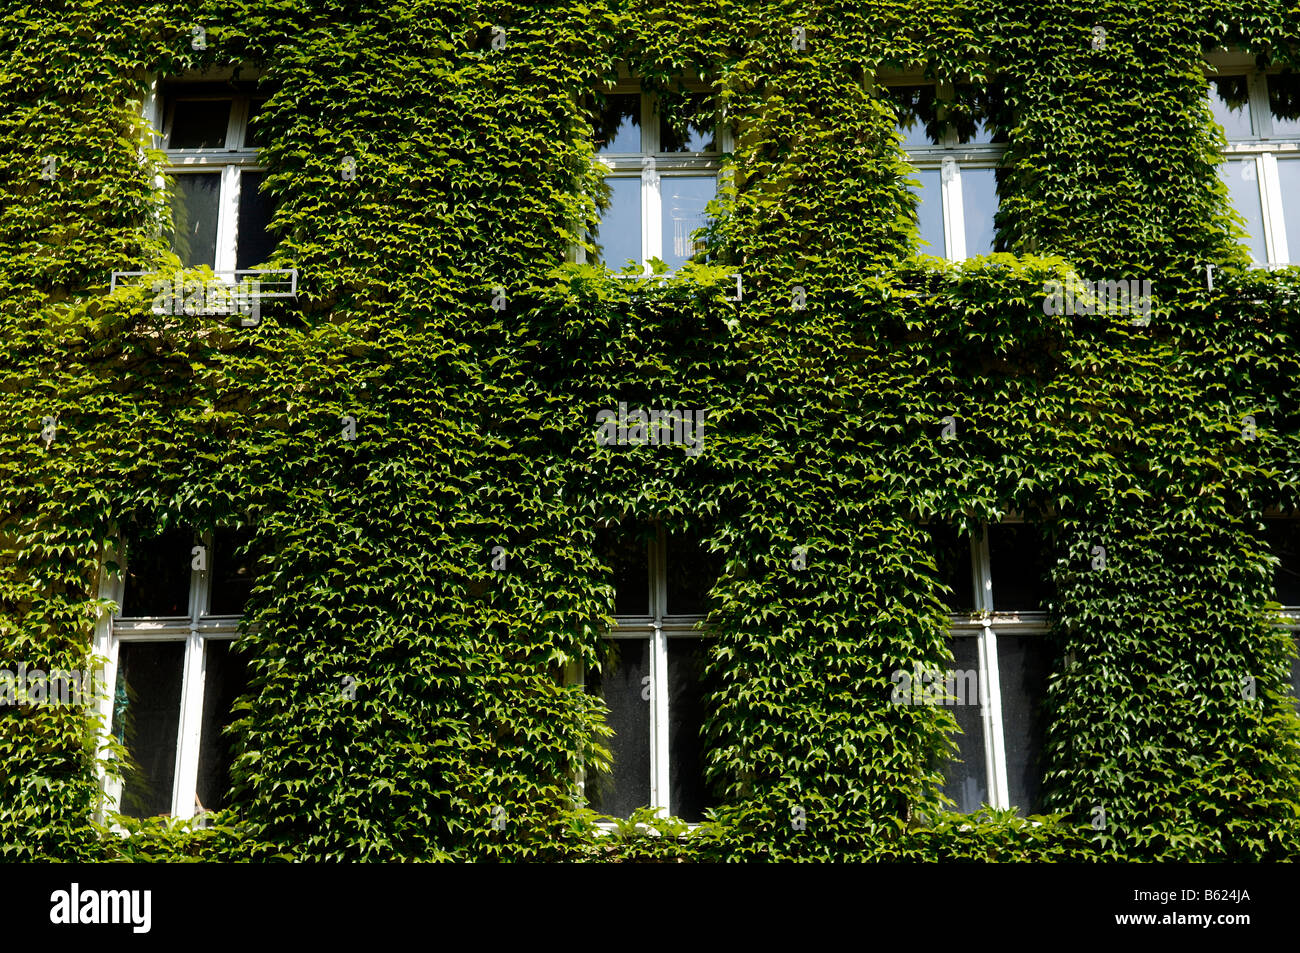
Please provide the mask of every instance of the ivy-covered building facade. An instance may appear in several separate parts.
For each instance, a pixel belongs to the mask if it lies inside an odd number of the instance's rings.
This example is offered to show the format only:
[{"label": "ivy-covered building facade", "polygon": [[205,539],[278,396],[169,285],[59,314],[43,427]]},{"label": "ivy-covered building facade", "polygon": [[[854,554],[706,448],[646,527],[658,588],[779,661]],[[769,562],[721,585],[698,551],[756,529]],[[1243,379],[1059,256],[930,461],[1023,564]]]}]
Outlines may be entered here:
[{"label": "ivy-covered building facade", "polygon": [[1300,850],[1300,517],[1297,513],[1297,276],[1288,264],[1300,254],[1300,19],[1280,5],[985,3],[939,9],[894,4],[157,2],[50,2],[0,19],[0,796],[0,858],[17,859],[1265,860]]}]

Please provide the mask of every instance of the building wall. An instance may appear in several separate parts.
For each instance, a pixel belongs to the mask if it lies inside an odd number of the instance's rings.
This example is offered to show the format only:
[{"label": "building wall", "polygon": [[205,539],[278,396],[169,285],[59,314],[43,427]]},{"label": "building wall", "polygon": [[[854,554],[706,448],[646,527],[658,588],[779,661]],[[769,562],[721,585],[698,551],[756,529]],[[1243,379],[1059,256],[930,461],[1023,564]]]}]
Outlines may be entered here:
[{"label": "building wall", "polygon": [[[1288,692],[1293,639],[1278,623],[1263,513],[1296,506],[1295,278],[1251,269],[1234,235],[1204,74],[1209,49],[1232,45],[1289,65],[1298,21],[1279,6],[1115,4],[824,5],[405,3],[354,13],[276,1],[199,4],[57,3],[0,18],[0,328],[0,662],[84,669],[108,644],[122,547],[161,528],[246,528],[268,555],[243,617],[250,686],[235,723],[235,784],[218,825],[192,834],[160,833],[154,821],[126,842],[96,837],[96,726],[70,706],[14,706],[0,712],[0,842],[5,856],[467,857],[1266,859],[1296,855],[1300,727]],[[604,707],[571,674],[596,665],[615,610],[597,529],[613,519],[652,521],[698,542],[721,566],[709,595],[703,751],[718,818],[687,838],[607,837],[575,803],[577,773],[608,760]],[[1043,824],[946,812],[941,796],[946,735],[969,712],[893,701],[892,672],[954,668],[951,604],[930,527],[976,537],[1011,512],[1029,521],[1051,553],[1037,805],[1059,816]],[[175,271],[163,229],[168,203],[143,115],[150,82],[238,64],[260,70],[266,190],[277,200],[275,265],[298,270],[297,300],[270,300],[251,327],[201,314],[153,314],[148,285],[108,289],[113,271]],[[710,263],[663,282],[617,279],[571,260],[604,178],[590,142],[599,91],[621,68],[668,102],[690,77],[717,96],[736,127],[729,191],[708,237]],[[927,76],[1002,91],[1009,117],[995,255],[957,264],[922,259],[887,76]],[[596,414],[619,406],[708,409],[704,447],[600,445]],[[1047,289],[1070,280],[1151,282],[1154,304],[1144,326],[1124,315],[1053,313]],[[968,613],[965,632],[995,647]]]}]

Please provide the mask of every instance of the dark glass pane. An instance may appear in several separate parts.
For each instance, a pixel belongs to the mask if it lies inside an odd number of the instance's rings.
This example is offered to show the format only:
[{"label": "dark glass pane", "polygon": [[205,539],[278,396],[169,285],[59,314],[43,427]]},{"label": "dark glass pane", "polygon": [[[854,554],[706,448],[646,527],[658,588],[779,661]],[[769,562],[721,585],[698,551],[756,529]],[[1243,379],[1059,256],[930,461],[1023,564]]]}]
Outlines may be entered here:
[{"label": "dark glass pane", "polygon": [[224,148],[232,104],[230,99],[209,100],[176,100],[174,104],[173,124],[168,141],[168,149]]},{"label": "dark glass pane", "polygon": [[590,239],[596,246],[596,260],[615,270],[621,270],[629,260],[638,265],[642,264],[642,223],[641,178],[619,176],[605,179],[610,191],[610,204],[602,213],[601,219]]},{"label": "dark glass pane", "polygon": [[1054,560],[1050,547],[1042,538],[1038,526],[1031,524],[994,524],[988,528],[991,566],[993,608],[998,611],[1027,611],[1044,610],[1052,590],[1051,576]]},{"label": "dark glass pane", "polygon": [[[1291,684],[1293,697],[1296,699],[1296,707],[1298,712],[1300,712],[1300,656],[1292,658],[1291,675]],[[1297,649],[1300,650],[1300,638],[1297,641]]]},{"label": "dark glass pane", "polygon": [[189,616],[189,594],[194,541],[193,534],[186,530],[174,529],[158,537],[130,541],[127,556],[127,565],[121,615],[128,617],[168,616]]},{"label": "dark glass pane", "polygon": [[1279,565],[1275,571],[1274,582],[1275,599],[1284,606],[1300,606],[1300,519],[1269,519],[1265,521],[1266,542],[1272,556],[1279,560]]},{"label": "dark glass pane", "polygon": [[704,249],[703,240],[695,233],[707,225],[707,204],[716,197],[717,181],[714,175],[678,175],[661,177],[662,225],[662,246],[661,257],[669,271],[675,271]]},{"label": "dark glass pane", "polygon": [[615,733],[608,743],[614,761],[612,777],[587,775],[584,791],[593,809],[610,816],[627,817],[637,808],[648,805],[650,800],[650,703],[649,699],[650,643],[648,639],[613,639],[616,656],[606,663],[604,672],[588,672],[586,679],[586,690],[603,699],[609,710],[608,723]]},{"label": "dark glass pane", "polygon": [[965,144],[981,144],[1004,143],[1008,141],[1006,129],[1009,119],[1001,89],[965,84],[959,84],[954,87],[954,101],[947,106],[948,121],[957,133],[958,142]]},{"label": "dark glass pane", "polygon": [[966,247],[966,257],[973,257],[991,254],[995,249],[996,228],[995,217],[998,207],[996,172],[991,168],[967,168],[960,171]]},{"label": "dark glass pane", "polygon": [[240,178],[240,186],[236,262],[236,269],[250,268],[264,263],[272,256],[276,243],[268,230],[272,214],[272,201],[260,191],[265,176],[264,172],[242,172]]},{"label": "dark glass pane", "polygon": [[665,615],[705,615],[708,610],[708,595],[720,573],[722,564],[720,555],[707,552],[697,541],[671,533],[667,539],[666,563],[667,601]]},{"label": "dark glass pane", "polygon": [[1276,161],[1289,259],[1293,262],[1300,261],[1300,159],[1280,159]]},{"label": "dark glass pane", "polygon": [[942,144],[943,133],[937,115],[936,88],[932,85],[896,86],[889,88],[888,95],[897,113],[897,127],[902,138],[903,150]]},{"label": "dark glass pane", "polygon": [[1266,80],[1272,116],[1272,138],[1294,138],[1300,135],[1300,77],[1288,70],[1280,74],[1266,76]]},{"label": "dark glass pane", "polygon": [[910,188],[918,199],[917,215],[921,244],[918,252],[945,258],[947,253],[943,214],[941,178],[941,172],[936,169],[914,171],[913,175],[918,185]]},{"label": "dark glass pane", "polygon": [[1209,79],[1210,102],[1215,120],[1224,130],[1228,140],[1251,138],[1252,132],[1249,93],[1249,85],[1246,76],[1226,76]]},{"label": "dark glass pane", "polygon": [[248,111],[248,121],[245,133],[243,145],[247,148],[260,147],[258,118],[266,101],[265,97],[250,99]]},{"label": "dark glass pane", "polygon": [[232,758],[232,740],[222,731],[232,720],[232,709],[237,698],[247,688],[248,676],[245,660],[233,652],[231,642],[223,640],[207,640],[205,646],[205,673],[203,708],[196,792],[198,802],[195,809],[216,810],[226,805],[230,786],[230,769]]},{"label": "dark glass pane", "polygon": [[627,522],[611,527],[601,527],[597,532],[597,545],[596,554],[602,563],[613,571],[612,582],[615,588],[614,615],[619,616],[644,616],[650,614],[650,585],[648,551],[649,540],[653,532],[650,528]]},{"label": "dark glass pane", "polygon": [[686,104],[684,128],[680,131],[674,128],[664,116],[660,116],[660,153],[696,153],[717,151],[715,132],[716,120],[710,100],[706,97],[694,97]]},{"label": "dark glass pane", "polygon": [[185,646],[184,642],[123,642],[119,651],[113,722],[113,733],[128,750],[131,760],[123,786],[121,813],[135,817],[145,817],[171,813]]},{"label": "dark glass pane", "polygon": [[221,173],[176,174],[173,201],[173,216],[175,229],[172,238],[172,248],[185,266],[215,265],[218,222],[221,187]]},{"label": "dark glass pane", "polygon": [[1045,727],[1041,706],[1045,695],[1050,665],[1050,646],[1044,637],[998,635],[998,661],[1010,804],[1020,808],[1021,816],[1036,812],[1042,774],[1039,759],[1042,750]]},{"label": "dark glass pane", "polygon": [[[974,812],[989,799],[985,767],[985,749],[984,724],[978,697],[978,673],[976,679],[976,704],[953,704],[950,709],[958,724],[959,733],[956,737],[959,749],[957,758],[945,764],[943,792],[957,803],[959,810],[964,813]],[[955,671],[962,672],[979,672],[978,643],[977,637],[958,637],[951,640]],[[957,696],[964,701],[971,701],[964,692]]]},{"label": "dark glass pane", "polygon": [[1268,259],[1263,229],[1263,215],[1257,163],[1254,157],[1236,160],[1228,160],[1219,165],[1219,176],[1227,187],[1231,206],[1244,218],[1246,235],[1242,243],[1248,250],[1254,264],[1258,265],[1266,263]]},{"label": "dark glass pane", "polygon": [[669,690],[669,733],[670,813],[688,821],[703,820],[703,810],[718,803],[710,795],[704,780],[704,749],[701,734],[705,715],[703,669],[708,657],[708,645],[705,640],[694,638],[672,638],[667,641]]},{"label": "dark glass pane", "polygon": [[250,541],[250,534],[246,531],[218,530],[214,537],[214,544],[209,564],[210,578],[209,615],[238,615],[243,613],[257,573],[257,553],[242,552]]},{"label": "dark glass pane", "polygon": [[931,555],[937,564],[939,581],[952,590],[952,594],[942,593],[942,599],[950,612],[967,613],[975,611],[973,571],[970,541],[954,527],[942,524],[931,524],[927,529],[931,539]]},{"label": "dark glass pane", "polygon": [[593,135],[598,153],[638,153],[642,151],[640,120],[640,94],[612,94],[605,97],[606,104],[599,117]]}]

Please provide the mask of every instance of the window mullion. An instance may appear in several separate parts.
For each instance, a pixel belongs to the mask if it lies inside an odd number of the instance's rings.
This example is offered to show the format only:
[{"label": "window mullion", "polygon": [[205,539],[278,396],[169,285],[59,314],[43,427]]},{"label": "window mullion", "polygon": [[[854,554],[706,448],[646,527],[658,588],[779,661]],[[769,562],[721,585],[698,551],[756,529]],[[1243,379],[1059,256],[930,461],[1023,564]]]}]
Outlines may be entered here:
[{"label": "window mullion", "polygon": [[984,614],[985,623],[978,637],[980,709],[984,729],[986,778],[990,806],[997,808],[1007,808],[1007,775],[1001,706],[996,634],[987,621],[994,607],[988,527],[978,540],[972,538],[972,555],[976,608]]},{"label": "window mullion", "polygon": [[655,95],[651,93],[641,93],[642,161],[642,233],[643,271],[650,273],[650,258],[662,258],[662,213],[661,178],[658,165],[657,156],[662,146],[658,118],[658,105]]},{"label": "window mullion", "polygon": [[[97,620],[95,632],[95,655],[103,660],[103,684],[95,684],[96,708],[100,720],[99,731],[100,751],[104,750],[112,736],[119,644],[113,632],[113,615],[107,614]],[[122,791],[121,780],[109,778],[102,763],[97,760],[96,770],[106,797],[105,809],[119,810]],[[100,597],[110,599],[120,606],[122,600],[123,576],[114,577],[109,574],[107,567],[103,566],[100,573]]]},{"label": "window mullion", "polygon": [[979,645],[980,655],[980,674],[981,714],[984,721],[986,744],[986,763],[990,806],[997,808],[1010,808],[1003,720],[1001,705],[1000,678],[998,661],[997,634],[987,623],[981,632]]},{"label": "window mullion", "polygon": [[204,640],[198,629],[199,620],[207,610],[209,581],[211,576],[212,537],[206,533],[198,544],[204,547],[202,569],[192,569],[190,592],[190,631],[186,640],[178,733],[176,768],[173,797],[173,817],[190,818],[195,812],[199,746],[202,716],[205,667]]},{"label": "window mullion", "polygon": [[1277,166],[1275,156],[1269,152],[1257,157],[1258,186],[1260,190],[1267,256],[1270,263],[1286,264],[1290,261],[1290,257],[1285,229],[1284,212]]},{"label": "window mullion", "polygon": [[960,169],[954,157],[946,156],[941,164],[940,176],[943,199],[947,252],[950,260],[961,261],[967,257],[966,252],[963,198],[962,194]]},{"label": "window mullion", "polygon": [[659,814],[667,815],[669,807],[669,758],[667,650],[667,638],[662,628],[666,609],[666,572],[665,531],[659,524],[651,550],[651,563],[653,577],[652,592],[651,676],[650,722],[651,764],[651,805]]},{"label": "window mullion", "polygon": [[221,166],[221,193],[218,220],[218,232],[214,271],[220,274],[234,271],[236,262],[240,177],[240,166],[232,163]]}]

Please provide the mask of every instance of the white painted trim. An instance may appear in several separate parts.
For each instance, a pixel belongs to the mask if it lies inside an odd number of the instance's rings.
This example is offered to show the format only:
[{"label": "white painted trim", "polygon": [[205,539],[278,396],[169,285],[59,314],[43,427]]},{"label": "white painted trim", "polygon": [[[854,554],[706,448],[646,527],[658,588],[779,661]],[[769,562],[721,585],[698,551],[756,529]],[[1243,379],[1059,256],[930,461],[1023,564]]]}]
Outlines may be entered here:
[{"label": "white painted trim", "polygon": [[[174,125],[176,104],[175,97],[169,104],[161,141],[168,160],[166,174],[173,176],[189,173],[216,173],[221,176],[215,253],[213,271],[219,273],[235,271],[238,253],[238,216],[242,172],[263,171],[258,150],[245,147],[253,93],[232,92],[191,97],[195,99],[231,100],[224,147],[211,149],[171,149],[167,147]],[[154,94],[154,110],[159,109],[162,93],[155,81]],[[175,91],[179,85],[171,85],[171,91]]]},{"label": "white painted trim", "polygon": [[[671,809],[670,688],[668,673],[668,640],[707,637],[708,633],[699,628],[704,616],[686,615],[667,615],[667,535],[663,525],[658,524],[655,537],[648,545],[647,580],[650,614],[646,616],[618,616],[613,629],[602,634],[602,638],[647,640],[649,644],[650,688],[649,736],[650,778],[647,804],[661,816],[668,816]],[[577,781],[580,792],[585,790],[585,776],[580,769]],[[575,683],[584,684],[585,680],[580,672]]]},{"label": "white painted trim", "polygon": [[[1277,163],[1278,159],[1300,155],[1300,137],[1274,138],[1273,120],[1266,81],[1269,75],[1280,72],[1280,67],[1262,71],[1256,69],[1253,56],[1228,54],[1211,56],[1206,76],[1213,77],[1244,75],[1248,82],[1249,108],[1252,133],[1250,137],[1228,140],[1224,159],[1254,160],[1256,170],[1256,183],[1262,211],[1262,224],[1266,261],[1257,263],[1257,267],[1279,267],[1289,265],[1293,255],[1300,256],[1300,249],[1290,250],[1286,232],[1286,209]],[[1291,213],[1300,216],[1300,208]]]},{"label": "white painted trim", "polygon": [[[1004,143],[959,143],[954,128],[947,127],[942,144],[913,147],[905,151],[914,171],[937,169],[940,173],[940,189],[944,235],[944,257],[951,261],[961,261],[967,258],[964,200],[962,185],[962,170],[999,167],[1008,146]],[[885,86],[936,86],[936,99],[950,101],[954,91],[950,84],[937,84],[916,73],[891,73]],[[951,169],[951,173],[945,176],[945,165]],[[919,250],[918,254],[934,253]]]},{"label": "white painted trim", "polygon": [[[627,82],[621,82],[606,91],[607,95],[636,94],[640,96],[640,153],[599,153],[596,158],[607,169],[606,178],[638,176],[640,181],[642,275],[651,275],[650,260],[656,258],[663,259],[665,242],[664,234],[662,178],[666,175],[713,175],[717,180],[721,164],[721,154],[734,148],[730,129],[725,117],[720,115],[715,126],[715,140],[717,151],[704,153],[661,153],[660,128],[657,96]],[[576,261],[586,262],[585,250],[580,248],[571,253]],[[605,262],[606,267],[616,270],[622,267],[622,262]]]},{"label": "white painted trim", "polygon": [[[237,637],[241,616],[208,616],[215,547],[212,534],[206,534],[195,544],[205,546],[205,570],[190,569],[188,603],[189,615],[162,619],[118,616],[101,620],[96,627],[97,646],[102,644],[107,662],[105,674],[109,689],[99,700],[99,710],[105,717],[106,729],[111,732],[119,648],[124,643],[185,643],[171,805],[171,817],[189,819],[196,815],[198,766],[200,760],[208,641],[231,641]],[[115,579],[101,567],[101,590],[112,592],[113,601],[121,606],[124,589],[126,564],[122,561],[123,574]],[[107,805],[113,810],[121,810],[122,784],[108,781],[101,770]]]}]

